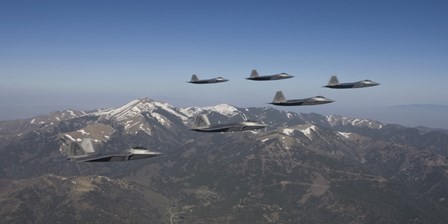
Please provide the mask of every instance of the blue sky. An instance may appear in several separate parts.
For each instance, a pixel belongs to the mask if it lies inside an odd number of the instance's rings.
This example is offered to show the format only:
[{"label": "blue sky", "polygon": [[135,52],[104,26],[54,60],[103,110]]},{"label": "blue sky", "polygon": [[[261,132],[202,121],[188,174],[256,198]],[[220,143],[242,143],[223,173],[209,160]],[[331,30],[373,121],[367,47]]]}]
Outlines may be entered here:
[{"label": "blue sky", "polygon": [[[448,1],[364,1],[356,0],[280,1],[85,1],[42,1],[2,0],[0,4],[0,120],[28,117],[56,110],[71,109],[90,109],[119,106],[135,98],[148,97],[178,106],[201,106],[227,103],[241,107],[262,106],[271,101],[276,90],[283,90],[287,98],[300,98],[322,95],[336,100],[335,104],[309,108],[287,108],[299,112],[345,113],[344,109],[359,111],[404,104],[435,104],[448,105],[448,71]],[[379,87],[342,91],[321,88],[334,73],[342,81],[356,81],[368,78],[382,83]],[[284,72],[294,75],[294,79],[272,82],[251,82],[244,79],[254,67],[263,75]],[[186,83],[194,73],[203,78],[223,76],[231,81],[219,85],[199,86]]]}]

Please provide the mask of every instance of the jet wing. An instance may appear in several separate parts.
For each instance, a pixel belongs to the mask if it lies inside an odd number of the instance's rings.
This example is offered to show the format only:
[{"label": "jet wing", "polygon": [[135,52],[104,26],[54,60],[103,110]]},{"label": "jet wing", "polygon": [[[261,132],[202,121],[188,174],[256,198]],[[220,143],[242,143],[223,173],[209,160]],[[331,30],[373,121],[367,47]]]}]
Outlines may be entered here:
[{"label": "jet wing", "polygon": [[226,131],[227,132],[237,132],[242,131],[244,130],[244,126],[231,126],[233,127],[229,127]]},{"label": "jet wing", "polygon": [[87,157],[82,159],[77,161],[84,162],[106,162],[123,161],[128,160],[131,155],[123,154],[113,154],[111,155],[106,155]]},{"label": "jet wing", "polygon": [[220,128],[216,128],[213,127],[209,128],[202,128],[192,129],[190,130],[201,132],[228,132],[229,128],[228,127]]}]

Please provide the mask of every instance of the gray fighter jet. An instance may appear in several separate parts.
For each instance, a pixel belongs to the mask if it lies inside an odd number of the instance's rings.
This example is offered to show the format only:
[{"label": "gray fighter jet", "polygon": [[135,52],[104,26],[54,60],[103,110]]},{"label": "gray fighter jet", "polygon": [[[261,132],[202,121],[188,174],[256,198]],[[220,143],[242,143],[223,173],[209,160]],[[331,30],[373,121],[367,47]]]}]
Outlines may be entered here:
[{"label": "gray fighter jet", "polygon": [[124,161],[142,159],[153,157],[161,155],[161,153],[157,152],[152,152],[143,147],[133,147],[126,150],[107,154],[102,154],[96,153],[90,138],[85,138],[79,143],[69,140],[68,147],[66,142],[63,145],[68,148],[68,160],[82,162],[105,162]]},{"label": "gray fighter jet", "polygon": [[222,78],[224,77],[218,77],[210,79],[198,79],[197,75],[193,74],[189,83],[198,84],[208,84],[219,83],[228,81],[229,80]]},{"label": "gray fighter jet", "polygon": [[216,124],[212,125],[209,120],[206,114],[199,114],[195,119],[194,125],[191,129],[191,130],[201,132],[235,132],[260,129],[267,127],[268,125],[248,120],[241,122],[237,123],[221,124]]},{"label": "gray fighter jet", "polygon": [[259,75],[256,69],[253,69],[249,78],[246,78],[247,80],[262,81],[276,80],[292,78],[293,76],[286,73],[282,73],[271,75],[263,76],[259,76]]},{"label": "gray fighter jet", "polygon": [[356,82],[348,83],[339,83],[337,76],[332,76],[330,79],[329,83],[325,86],[324,87],[336,89],[340,89],[357,88],[361,88],[375,86],[380,85],[380,83],[374,82],[370,80],[364,80]]},{"label": "gray fighter jet", "polygon": [[297,106],[314,105],[325,104],[334,102],[334,100],[329,99],[322,96],[316,96],[308,98],[303,99],[299,99],[287,100],[286,99],[282,91],[277,91],[273,101],[271,104],[279,106]]}]

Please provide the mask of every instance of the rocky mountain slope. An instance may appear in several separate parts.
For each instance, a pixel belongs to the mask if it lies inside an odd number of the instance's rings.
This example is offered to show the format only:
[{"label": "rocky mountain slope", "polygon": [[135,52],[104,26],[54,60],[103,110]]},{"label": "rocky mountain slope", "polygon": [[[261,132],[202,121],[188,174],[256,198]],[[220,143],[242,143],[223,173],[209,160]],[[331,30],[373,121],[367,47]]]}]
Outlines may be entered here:
[{"label": "rocky mountain slope", "polygon": [[[77,223],[81,222],[148,223],[444,223],[448,218],[448,160],[448,134],[442,131],[385,124],[373,120],[288,112],[270,108],[239,108],[223,104],[210,107],[175,108],[167,103],[143,98],[117,108],[87,112],[70,110],[24,120],[0,122],[0,182],[0,212],[6,223]],[[60,147],[60,136],[65,136],[78,141],[86,137],[92,138],[98,150],[116,150],[135,145],[142,145],[165,154],[151,159],[120,163],[79,163],[67,161]],[[270,126],[263,131],[237,133],[198,133],[188,130],[195,115],[207,112],[212,123],[240,121],[244,119],[260,120]]]}]

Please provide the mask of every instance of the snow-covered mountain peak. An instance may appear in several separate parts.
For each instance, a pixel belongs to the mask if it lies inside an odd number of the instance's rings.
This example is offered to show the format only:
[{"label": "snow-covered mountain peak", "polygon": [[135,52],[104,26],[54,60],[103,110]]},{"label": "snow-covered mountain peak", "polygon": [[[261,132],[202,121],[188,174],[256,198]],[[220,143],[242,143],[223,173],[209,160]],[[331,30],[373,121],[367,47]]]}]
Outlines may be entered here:
[{"label": "snow-covered mountain peak", "polygon": [[204,107],[189,107],[180,109],[181,112],[185,114],[189,117],[193,117],[205,111],[210,111],[218,113],[223,115],[226,116],[232,117],[239,114],[239,110],[235,107],[231,105],[227,104],[219,104],[219,105]]},{"label": "snow-covered mountain peak", "polygon": [[146,112],[150,113],[156,117],[160,117],[157,111],[159,110],[163,110],[174,115],[185,121],[189,119],[183,114],[178,112],[176,108],[169,104],[165,102],[160,101],[156,101],[146,97],[139,99],[133,100],[126,104],[121,107],[103,110],[96,113],[95,114],[103,117],[107,119],[115,119],[119,121],[126,120],[138,116],[142,116],[142,113]]},{"label": "snow-covered mountain peak", "polygon": [[155,107],[152,103],[148,98],[141,98],[143,99],[139,99],[133,100],[126,104],[120,107],[103,110],[96,113],[95,114],[103,117],[107,119],[115,118],[115,119],[120,121],[140,114],[141,112],[146,111],[151,111],[155,109]]},{"label": "snow-covered mountain peak", "polygon": [[142,131],[150,135],[155,125],[159,124],[168,127],[172,127],[172,118],[167,118],[173,115],[173,116],[178,117],[183,123],[188,123],[188,117],[168,103],[160,101],[156,101],[146,97],[139,99],[133,100],[126,104],[117,108],[113,108],[99,111],[93,114],[99,116],[104,119],[110,119],[115,120],[123,124],[127,133],[135,133]]},{"label": "snow-covered mountain peak", "polygon": [[384,125],[380,122],[372,120],[367,119],[349,118],[338,115],[328,115],[330,116],[326,116],[328,122],[333,128],[333,126],[342,125],[346,126],[349,125],[357,127],[368,127],[372,129],[381,129]]},{"label": "snow-covered mountain peak", "polygon": [[238,114],[238,109],[235,107],[231,105],[225,104],[214,105],[216,106],[205,107],[204,109],[213,111],[221,114],[227,116],[234,116]]}]

